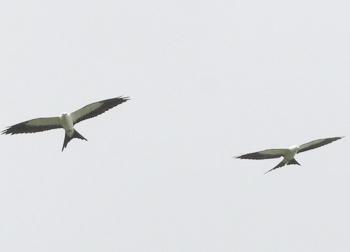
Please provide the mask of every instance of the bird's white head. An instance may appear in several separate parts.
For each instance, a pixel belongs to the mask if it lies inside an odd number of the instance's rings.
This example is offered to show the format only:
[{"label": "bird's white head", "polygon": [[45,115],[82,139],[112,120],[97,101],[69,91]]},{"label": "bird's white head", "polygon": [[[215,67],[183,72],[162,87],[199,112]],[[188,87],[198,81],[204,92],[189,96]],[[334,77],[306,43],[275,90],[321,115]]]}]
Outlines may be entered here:
[{"label": "bird's white head", "polygon": [[70,114],[66,112],[62,112],[61,116],[60,114],[60,119],[63,120],[68,120]]},{"label": "bird's white head", "polygon": [[294,145],[289,148],[289,149],[293,151],[297,152],[300,148],[298,145]]}]

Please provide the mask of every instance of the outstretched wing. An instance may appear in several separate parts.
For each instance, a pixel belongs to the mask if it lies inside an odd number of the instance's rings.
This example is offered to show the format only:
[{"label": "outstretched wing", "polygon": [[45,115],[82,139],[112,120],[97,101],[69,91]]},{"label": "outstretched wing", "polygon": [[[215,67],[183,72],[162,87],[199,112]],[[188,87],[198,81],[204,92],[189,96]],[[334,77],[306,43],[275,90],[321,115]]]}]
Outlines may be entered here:
[{"label": "outstretched wing", "polygon": [[315,140],[304,144],[300,146],[298,152],[296,153],[299,153],[314,149],[328,144],[340,139],[344,137],[334,137],[332,138],[328,138]]},{"label": "outstretched wing", "polygon": [[74,124],[79,123],[79,122],[99,115],[116,106],[125,102],[130,99],[127,97],[116,97],[118,98],[114,98],[101,101],[90,104],[72,113],[71,114]]},{"label": "outstretched wing", "polygon": [[32,133],[50,130],[52,129],[61,128],[60,118],[58,117],[51,117],[49,118],[38,118],[26,121],[9,127],[6,130],[2,131],[2,134],[9,134],[14,135],[12,134],[28,133]]},{"label": "outstretched wing", "polygon": [[247,159],[251,159],[255,160],[262,159],[267,159],[278,158],[284,155],[288,149],[267,149],[269,150],[265,150],[257,152],[246,154],[239,156],[238,156],[234,158]]}]

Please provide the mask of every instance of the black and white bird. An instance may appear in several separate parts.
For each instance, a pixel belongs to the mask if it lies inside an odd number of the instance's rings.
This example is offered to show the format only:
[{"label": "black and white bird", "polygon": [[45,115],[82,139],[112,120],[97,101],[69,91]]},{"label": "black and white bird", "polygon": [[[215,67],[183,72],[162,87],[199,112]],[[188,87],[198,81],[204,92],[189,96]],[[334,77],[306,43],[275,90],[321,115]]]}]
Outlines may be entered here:
[{"label": "black and white bird", "polygon": [[50,130],[59,128],[63,128],[65,131],[65,136],[62,151],[73,138],[77,138],[88,141],[83,136],[74,129],[75,124],[87,119],[95,117],[116,106],[125,102],[130,99],[127,97],[119,97],[92,103],[74,112],[70,113],[64,112],[59,116],[56,117],[38,118],[26,121],[9,127],[2,132],[2,134],[11,134],[32,133]]},{"label": "black and white bird", "polygon": [[257,152],[246,154],[240,156],[234,157],[241,159],[251,159],[255,160],[262,159],[267,159],[278,158],[283,156],[283,160],[277,165],[273,168],[265,173],[265,174],[275,169],[282,167],[286,165],[292,165],[290,164],[300,165],[294,158],[297,153],[301,153],[310,150],[326,145],[344,137],[334,137],[332,138],[328,138],[315,140],[301,145],[300,146],[294,145],[287,149],[269,149]]}]

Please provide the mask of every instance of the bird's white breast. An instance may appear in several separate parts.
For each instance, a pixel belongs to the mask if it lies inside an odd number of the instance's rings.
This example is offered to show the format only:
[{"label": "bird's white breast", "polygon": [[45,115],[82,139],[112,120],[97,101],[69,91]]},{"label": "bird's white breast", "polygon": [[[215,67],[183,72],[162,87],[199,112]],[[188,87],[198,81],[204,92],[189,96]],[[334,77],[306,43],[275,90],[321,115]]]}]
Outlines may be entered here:
[{"label": "bird's white breast", "polygon": [[62,113],[62,115],[60,117],[61,122],[62,126],[66,131],[67,133],[72,132],[73,134],[73,120],[70,114],[68,113]]}]

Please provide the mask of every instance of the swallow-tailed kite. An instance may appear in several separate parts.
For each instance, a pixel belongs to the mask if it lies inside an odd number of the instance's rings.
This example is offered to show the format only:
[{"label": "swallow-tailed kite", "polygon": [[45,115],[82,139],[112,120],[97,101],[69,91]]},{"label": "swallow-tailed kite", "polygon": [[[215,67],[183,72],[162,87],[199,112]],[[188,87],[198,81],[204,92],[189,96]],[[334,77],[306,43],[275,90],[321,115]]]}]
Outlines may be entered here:
[{"label": "swallow-tailed kite", "polygon": [[72,113],[62,113],[61,116],[56,117],[38,118],[30,120],[8,127],[6,130],[2,131],[2,134],[9,134],[32,133],[44,131],[59,128],[63,128],[65,131],[65,137],[62,149],[62,152],[72,138],[77,138],[88,141],[74,129],[74,125],[79,122],[87,119],[95,117],[116,106],[125,102],[130,98],[126,97],[118,97],[114,98],[92,103]]},{"label": "swallow-tailed kite", "polygon": [[262,159],[267,159],[278,158],[283,156],[283,160],[277,165],[273,168],[265,173],[265,174],[273,170],[284,166],[285,165],[292,165],[290,164],[301,165],[293,157],[298,153],[304,152],[310,150],[326,145],[334,141],[335,141],[340,139],[344,137],[335,137],[331,138],[328,138],[315,140],[304,144],[299,146],[296,145],[292,146],[288,149],[270,149],[252,153],[247,154],[235,157],[235,158],[246,159],[255,159],[253,160]]}]

